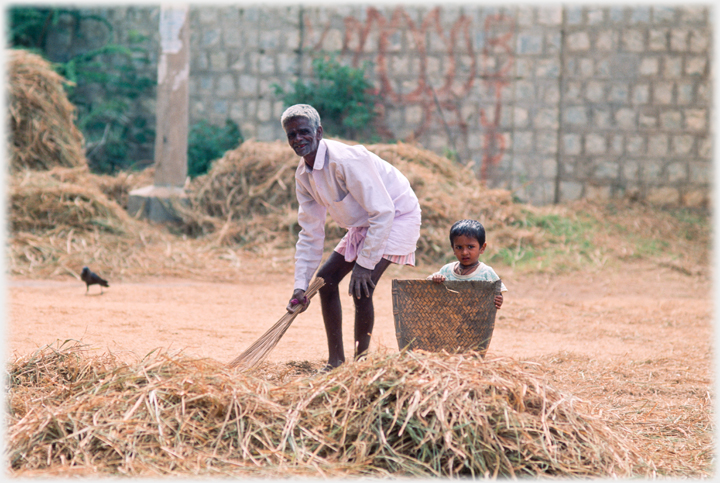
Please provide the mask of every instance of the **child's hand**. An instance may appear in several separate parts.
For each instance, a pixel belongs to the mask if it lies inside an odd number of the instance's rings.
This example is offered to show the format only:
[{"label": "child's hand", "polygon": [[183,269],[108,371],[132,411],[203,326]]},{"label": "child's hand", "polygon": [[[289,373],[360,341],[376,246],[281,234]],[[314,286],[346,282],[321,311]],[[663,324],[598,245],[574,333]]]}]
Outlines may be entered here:
[{"label": "child's hand", "polygon": [[494,301],[496,309],[500,309],[502,305],[503,301],[503,296],[501,293],[496,295],[495,294]]},{"label": "child's hand", "polygon": [[439,274],[434,274],[431,280],[436,283],[441,283],[445,281],[446,279],[443,275]]}]

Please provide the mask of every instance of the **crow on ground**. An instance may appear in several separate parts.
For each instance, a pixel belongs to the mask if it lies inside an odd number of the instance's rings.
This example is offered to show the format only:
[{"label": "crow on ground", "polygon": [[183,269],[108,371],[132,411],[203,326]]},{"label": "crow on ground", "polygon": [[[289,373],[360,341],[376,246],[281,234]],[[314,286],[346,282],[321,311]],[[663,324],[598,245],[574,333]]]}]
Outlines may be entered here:
[{"label": "crow on ground", "polygon": [[103,292],[102,287],[110,287],[107,281],[103,279],[93,272],[87,267],[83,267],[81,275],[81,280],[86,283],[86,294],[88,293],[90,285],[98,284],[101,288],[101,295]]}]

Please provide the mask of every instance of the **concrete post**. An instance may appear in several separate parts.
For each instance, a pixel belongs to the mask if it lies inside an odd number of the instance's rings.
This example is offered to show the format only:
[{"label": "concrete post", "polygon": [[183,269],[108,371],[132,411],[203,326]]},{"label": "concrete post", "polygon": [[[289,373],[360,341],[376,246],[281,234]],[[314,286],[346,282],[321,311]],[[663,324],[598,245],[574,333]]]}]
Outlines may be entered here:
[{"label": "concrete post", "polygon": [[160,54],[158,62],[158,78],[156,111],[155,165],[154,184],[131,191],[128,203],[128,211],[133,215],[139,215],[152,221],[160,222],[177,220],[177,216],[170,203],[173,198],[181,201],[187,197],[183,188],[187,174],[187,149],[189,106],[189,7],[185,5],[162,5],[160,16]]}]

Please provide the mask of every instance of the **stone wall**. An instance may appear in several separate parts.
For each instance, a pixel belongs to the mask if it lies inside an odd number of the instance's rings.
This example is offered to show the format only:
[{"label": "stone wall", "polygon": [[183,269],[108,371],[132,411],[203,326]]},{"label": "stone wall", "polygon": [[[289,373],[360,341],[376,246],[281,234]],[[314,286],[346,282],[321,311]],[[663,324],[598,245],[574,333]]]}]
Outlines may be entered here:
[{"label": "stone wall", "polygon": [[[191,8],[191,38],[190,119],[222,124],[228,117],[239,124],[244,137],[266,141],[284,138],[278,119],[284,107],[273,91],[273,83],[287,87],[299,76],[310,77],[313,57],[334,52],[342,62],[356,67],[371,62],[368,75],[383,100],[380,132],[394,139],[412,140],[441,154],[455,153],[462,164],[472,163],[478,178],[490,186],[512,189],[522,201],[541,204],[584,198],[632,197],[691,205],[707,204],[711,189],[711,10],[709,6],[511,6],[504,8],[480,6],[326,6],[228,6]],[[158,8],[138,7],[92,9],[112,22],[118,42],[127,41],[129,33],[147,35],[151,69],[156,69]]]}]

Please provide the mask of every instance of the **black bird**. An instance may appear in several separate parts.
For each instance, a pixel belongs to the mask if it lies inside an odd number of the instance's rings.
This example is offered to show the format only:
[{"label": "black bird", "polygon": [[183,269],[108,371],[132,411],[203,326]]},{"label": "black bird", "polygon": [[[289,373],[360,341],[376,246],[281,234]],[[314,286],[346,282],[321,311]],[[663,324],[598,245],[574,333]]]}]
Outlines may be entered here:
[{"label": "black bird", "polygon": [[95,273],[91,271],[88,267],[83,267],[81,275],[81,280],[86,283],[86,294],[88,293],[90,285],[98,284],[101,288],[101,293],[103,293],[102,287],[110,287],[107,281],[103,279]]}]

